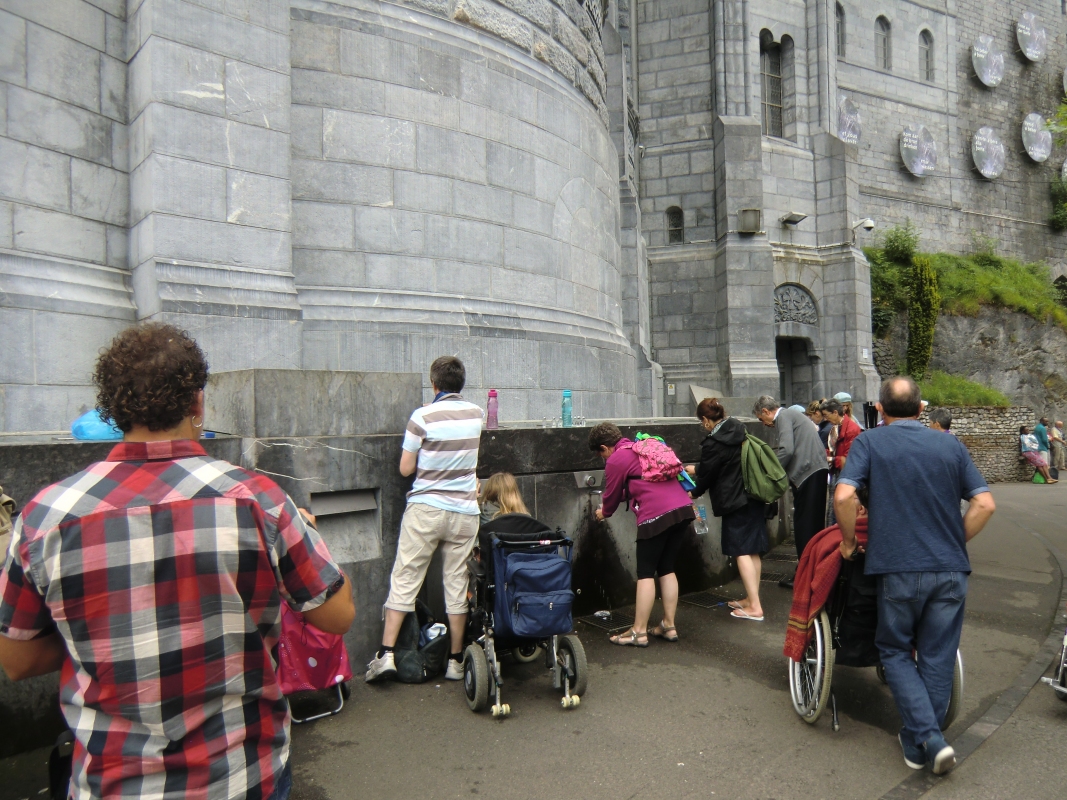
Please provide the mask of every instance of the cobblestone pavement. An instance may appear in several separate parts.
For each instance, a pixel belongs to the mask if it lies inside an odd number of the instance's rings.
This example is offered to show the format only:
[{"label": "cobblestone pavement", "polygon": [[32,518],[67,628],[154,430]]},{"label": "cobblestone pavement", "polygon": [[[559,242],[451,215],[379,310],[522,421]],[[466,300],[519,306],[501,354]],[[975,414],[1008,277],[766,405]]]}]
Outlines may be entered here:
[{"label": "cobblestone pavement", "polygon": [[[340,716],[293,729],[294,800],[347,800],[354,797],[501,798],[741,798],[785,800],[792,798],[880,798],[914,773],[903,764],[895,734],[900,724],[888,689],[878,682],[874,670],[836,669],[833,677],[842,730],[833,733],[827,716],[810,727],[791,710],[782,646],[790,594],[770,582],[762,586],[767,621],[761,624],[731,620],[724,610],[682,604],[677,618],[682,641],[674,646],[656,640],[645,651],[612,647],[603,632],[579,623],[590,664],[589,688],[579,709],[564,712],[541,664],[506,664],[504,693],[513,715],[502,722],[467,711],[459,684],[437,681],[421,685],[368,686],[354,681],[351,702]],[[948,735],[951,741],[976,722],[1017,678],[1045,642],[1054,618],[1062,631],[1061,572],[1038,532],[1067,555],[1067,489],[1013,483],[994,487],[999,513],[971,546],[973,574],[961,649],[967,667],[964,709]],[[1067,783],[1067,761],[1062,756],[1067,724],[1067,703],[1058,702],[1049,688],[1038,683],[1011,717],[950,775],[938,781],[927,798],[1061,798]],[[43,751],[0,762],[0,800],[34,800],[44,783]]]}]

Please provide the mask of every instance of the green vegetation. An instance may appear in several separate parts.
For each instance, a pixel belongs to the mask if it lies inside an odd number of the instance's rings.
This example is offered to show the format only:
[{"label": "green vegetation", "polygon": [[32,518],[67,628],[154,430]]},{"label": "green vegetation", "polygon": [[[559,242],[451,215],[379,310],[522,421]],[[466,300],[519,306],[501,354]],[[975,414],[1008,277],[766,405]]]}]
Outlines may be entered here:
[{"label": "green vegetation", "polygon": [[933,406],[987,406],[1006,407],[1010,405],[1009,398],[997,391],[961,377],[934,370],[927,380],[920,382],[921,396]]},{"label": "green vegetation", "polygon": [[900,264],[909,264],[917,251],[919,242],[919,234],[908,218],[903,226],[894,226],[885,231],[881,237],[884,254],[890,261]]},{"label": "green vegetation", "polygon": [[[1000,307],[1027,314],[1042,323],[1052,320],[1067,329],[1067,308],[1060,300],[1060,292],[1050,279],[1048,268],[1042,263],[1026,263],[994,254],[995,241],[984,237],[977,237],[973,245],[974,252],[968,255],[954,255],[943,253],[928,254],[942,299],[941,309],[945,313],[974,316],[982,306]],[[871,269],[872,309],[872,326],[876,336],[884,337],[895,314],[908,309],[910,263],[891,259],[885,246],[865,250]],[[909,226],[897,229],[891,229],[883,235],[883,244],[902,238],[896,231],[907,231]]]},{"label": "green vegetation", "polygon": [[1052,203],[1052,211],[1049,220],[1049,225],[1054,231],[1061,232],[1067,229],[1067,184],[1059,176],[1055,176],[1050,183],[1050,196]]},{"label": "green vegetation", "polygon": [[917,381],[923,380],[932,357],[936,323],[941,304],[941,298],[938,288],[938,280],[929,258],[925,256],[915,256],[912,260],[912,266],[909,277],[908,328],[907,351],[907,372]]}]

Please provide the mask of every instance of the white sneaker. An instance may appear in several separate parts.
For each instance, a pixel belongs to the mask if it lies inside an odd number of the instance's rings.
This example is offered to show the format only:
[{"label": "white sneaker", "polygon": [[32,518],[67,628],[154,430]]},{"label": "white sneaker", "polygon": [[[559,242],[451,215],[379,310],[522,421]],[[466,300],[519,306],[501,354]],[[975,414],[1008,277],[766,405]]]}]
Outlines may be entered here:
[{"label": "white sneaker", "polygon": [[462,662],[458,662],[450,658],[449,657],[445,673],[445,680],[460,681],[464,679],[464,670]]},{"label": "white sneaker", "polygon": [[368,683],[388,679],[395,679],[397,674],[393,652],[385,652],[383,656],[374,658],[369,662],[365,676],[365,681]]}]

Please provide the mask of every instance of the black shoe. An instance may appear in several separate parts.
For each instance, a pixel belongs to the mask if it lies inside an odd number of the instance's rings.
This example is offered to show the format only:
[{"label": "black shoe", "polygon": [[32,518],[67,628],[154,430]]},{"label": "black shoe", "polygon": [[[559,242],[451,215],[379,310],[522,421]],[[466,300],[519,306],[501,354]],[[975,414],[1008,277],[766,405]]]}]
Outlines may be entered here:
[{"label": "black shoe", "polygon": [[779,581],[778,585],[782,588],[793,590],[794,586],[794,578],[787,578]]}]

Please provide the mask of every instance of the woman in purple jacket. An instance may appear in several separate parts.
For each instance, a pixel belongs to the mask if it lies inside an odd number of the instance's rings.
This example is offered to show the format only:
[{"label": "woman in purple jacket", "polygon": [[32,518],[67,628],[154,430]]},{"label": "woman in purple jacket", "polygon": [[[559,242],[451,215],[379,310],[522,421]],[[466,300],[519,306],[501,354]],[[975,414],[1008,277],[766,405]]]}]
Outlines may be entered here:
[{"label": "woman in purple jacket", "polygon": [[595,513],[597,520],[602,521],[613,514],[623,500],[629,500],[637,519],[637,593],[634,625],[629,631],[609,637],[614,645],[648,647],[647,623],[655,600],[655,575],[659,577],[663,614],[662,622],[651,630],[652,635],[670,642],[679,641],[674,619],[678,600],[678,584],[674,569],[676,557],[695,517],[690,497],[677,480],[657,481],[643,481],[640,460],[632,450],[634,442],[624,437],[616,425],[606,422],[596,425],[589,433],[589,448],[605,459],[602,505]]}]

